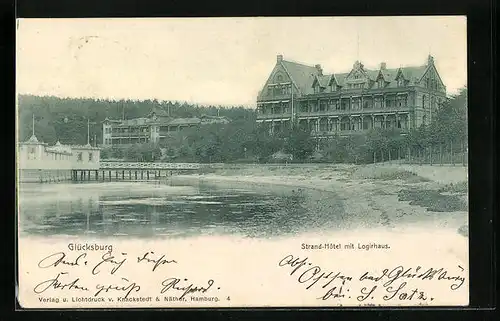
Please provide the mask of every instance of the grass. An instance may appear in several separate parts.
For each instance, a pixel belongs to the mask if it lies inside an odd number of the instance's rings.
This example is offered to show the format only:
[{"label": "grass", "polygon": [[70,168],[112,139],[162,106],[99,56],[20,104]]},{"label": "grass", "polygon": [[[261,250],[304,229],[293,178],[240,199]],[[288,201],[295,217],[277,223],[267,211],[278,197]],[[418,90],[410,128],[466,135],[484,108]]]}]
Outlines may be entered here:
[{"label": "grass", "polygon": [[412,183],[425,182],[430,181],[410,171],[398,169],[390,168],[378,167],[362,167],[352,173],[352,177],[360,179],[365,179],[390,180],[402,180],[406,182]]},{"label": "grass", "polygon": [[401,171],[397,171],[385,173],[382,173],[378,179],[387,180],[395,180],[397,179],[406,181],[419,182],[424,182],[429,181],[428,179],[421,177],[414,173],[409,171],[403,170]]},{"label": "grass", "polygon": [[424,207],[429,211],[440,212],[445,212],[466,211],[468,210],[466,202],[458,196],[454,195],[445,195],[441,194],[439,190],[423,190],[411,189],[409,190],[402,190],[398,193],[398,197],[400,201],[409,201],[411,205],[416,205]]},{"label": "grass", "polygon": [[439,192],[459,193],[468,193],[468,182],[466,181],[462,181],[464,182],[454,183],[448,184],[439,190]]}]

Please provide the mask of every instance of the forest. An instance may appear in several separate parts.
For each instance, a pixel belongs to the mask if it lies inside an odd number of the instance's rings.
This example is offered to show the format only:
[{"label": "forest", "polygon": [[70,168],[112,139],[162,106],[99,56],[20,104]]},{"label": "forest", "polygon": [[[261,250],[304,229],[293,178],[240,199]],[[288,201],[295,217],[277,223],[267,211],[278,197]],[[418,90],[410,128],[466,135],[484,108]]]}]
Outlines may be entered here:
[{"label": "forest", "polygon": [[173,133],[160,143],[139,144],[122,147],[103,148],[101,158],[141,161],[197,162],[208,163],[222,162],[226,163],[309,162],[352,163],[368,163],[408,157],[433,157],[455,151],[465,150],[467,143],[467,88],[462,88],[458,94],[451,97],[441,106],[431,123],[401,135],[397,129],[374,129],[345,137],[339,136],[318,140],[297,126],[273,135],[255,121],[255,111],[241,106],[204,106],[182,102],[147,100],[141,101],[64,98],[23,95],[19,96],[19,136],[22,141],[28,139],[32,131],[32,115],[35,119],[35,133],[39,140],[53,145],[58,140],[63,144],[85,144],[87,140],[87,121],[90,122],[90,143],[95,146],[102,143],[102,122],[106,117],[112,119],[144,117],[153,107],[163,109],[173,117],[189,117],[205,115],[218,115],[228,117],[232,122],[222,125],[206,125],[177,133]]}]

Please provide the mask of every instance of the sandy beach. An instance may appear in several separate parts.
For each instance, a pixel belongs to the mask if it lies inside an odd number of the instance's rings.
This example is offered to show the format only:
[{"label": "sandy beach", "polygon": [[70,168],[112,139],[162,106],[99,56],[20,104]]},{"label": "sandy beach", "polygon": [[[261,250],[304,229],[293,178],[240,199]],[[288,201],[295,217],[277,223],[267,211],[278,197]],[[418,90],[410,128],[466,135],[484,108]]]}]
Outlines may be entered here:
[{"label": "sandy beach", "polygon": [[[213,173],[196,176],[202,181],[215,182],[228,184],[277,185],[334,192],[340,196],[349,215],[379,217],[380,227],[403,229],[418,227],[452,229],[464,236],[467,236],[468,212],[467,167],[457,166],[440,166],[395,164],[388,163],[384,164],[356,165],[310,165],[296,166],[292,165],[272,166],[261,165],[257,166],[242,166],[236,169],[220,169]],[[405,192],[413,192],[411,199],[405,200]],[[191,174],[179,178],[194,178]]]}]

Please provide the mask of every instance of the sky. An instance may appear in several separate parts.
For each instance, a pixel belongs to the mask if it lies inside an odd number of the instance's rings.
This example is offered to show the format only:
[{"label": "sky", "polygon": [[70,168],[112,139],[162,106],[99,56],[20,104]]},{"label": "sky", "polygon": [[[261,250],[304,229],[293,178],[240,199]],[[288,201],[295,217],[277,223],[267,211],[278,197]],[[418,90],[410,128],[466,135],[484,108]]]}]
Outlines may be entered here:
[{"label": "sky", "polygon": [[107,19],[19,19],[17,29],[17,92],[21,94],[50,95],[61,97],[86,97],[116,99],[152,99],[185,101],[202,104],[255,106],[256,97],[276,64],[276,55],[281,54],[286,59],[310,65],[321,64],[325,73],[349,72],[355,60],[359,60],[369,69],[378,69],[381,62],[386,62],[388,68],[425,64],[430,53],[449,93],[453,94],[467,83],[467,61],[466,18],[462,16],[408,17],[306,17],[195,18]]}]

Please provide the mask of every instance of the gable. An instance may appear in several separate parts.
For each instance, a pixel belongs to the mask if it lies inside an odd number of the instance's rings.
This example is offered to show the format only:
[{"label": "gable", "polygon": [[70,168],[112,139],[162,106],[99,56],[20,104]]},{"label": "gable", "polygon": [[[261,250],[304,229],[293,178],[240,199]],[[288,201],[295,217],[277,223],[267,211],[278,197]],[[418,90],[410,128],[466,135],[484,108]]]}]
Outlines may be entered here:
[{"label": "gable", "polygon": [[270,85],[278,84],[283,83],[288,83],[292,82],[292,81],[288,73],[285,69],[282,64],[278,63],[277,63],[273,69],[272,71],[260,92],[259,91],[258,99],[261,99],[267,96],[267,90]]},{"label": "gable", "polygon": [[286,72],[283,68],[277,68],[275,72],[272,76],[271,81],[272,79],[272,83],[278,84],[281,83],[290,82],[290,78]]},{"label": "gable", "polygon": [[348,75],[345,78],[345,82],[348,83],[361,83],[368,82],[369,78],[369,77],[365,70],[364,71],[364,66],[358,61],[356,61]]},{"label": "gable", "polygon": [[359,69],[357,70],[352,70],[350,74],[348,76],[346,80],[349,82],[350,81],[355,80],[353,81],[363,80],[367,78],[366,74],[363,71]]},{"label": "gable", "polygon": [[319,86],[322,88],[325,88],[330,85],[330,80],[331,76],[329,75],[323,75],[319,76],[315,76],[314,79],[312,86],[312,87]]},{"label": "gable", "polygon": [[427,67],[425,71],[420,78],[418,82],[419,86],[427,88],[428,87],[441,91],[446,91],[445,86],[434,64],[431,65]]}]

